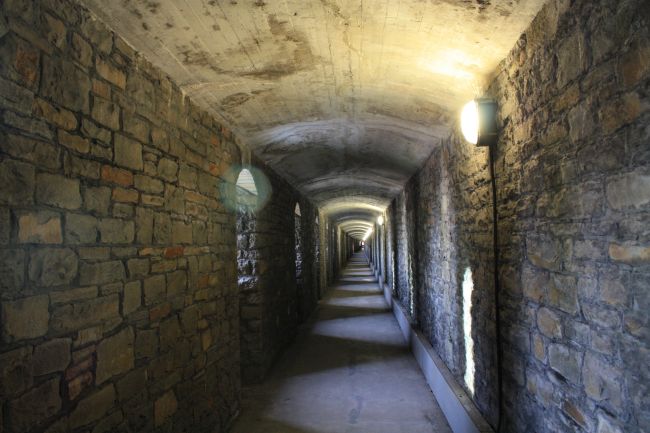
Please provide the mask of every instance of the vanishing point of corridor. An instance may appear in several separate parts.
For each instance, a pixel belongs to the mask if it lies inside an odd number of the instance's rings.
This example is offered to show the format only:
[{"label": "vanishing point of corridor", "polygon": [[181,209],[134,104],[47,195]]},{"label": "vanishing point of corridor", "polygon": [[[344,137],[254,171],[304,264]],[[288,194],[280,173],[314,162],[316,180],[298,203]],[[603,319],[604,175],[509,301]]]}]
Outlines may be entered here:
[{"label": "vanishing point of corridor", "polygon": [[301,331],[298,337],[272,368],[267,379],[262,383],[244,389],[241,414],[231,433],[451,433],[449,427],[410,351],[369,267],[365,255],[360,252],[353,255],[329,294],[320,302],[320,306]]}]

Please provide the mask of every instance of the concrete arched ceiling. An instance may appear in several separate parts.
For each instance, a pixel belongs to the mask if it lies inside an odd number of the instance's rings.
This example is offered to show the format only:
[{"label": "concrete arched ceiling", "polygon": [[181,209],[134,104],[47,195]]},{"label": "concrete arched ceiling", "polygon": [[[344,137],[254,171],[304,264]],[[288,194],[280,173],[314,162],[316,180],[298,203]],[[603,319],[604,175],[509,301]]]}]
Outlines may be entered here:
[{"label": "concrete arched ceiling", "polygon": [[506,55],[545,1],[541,0],[137,0],[81,0],[159,68],[171,76],[199,105],[223,120],[259,156],[320,206],[327,208],[334,200],[342,211],[353,211],[365,203],[383,209],[426,159],[436,145],[447,136],[463,103],[480,93],[484,80]]}]

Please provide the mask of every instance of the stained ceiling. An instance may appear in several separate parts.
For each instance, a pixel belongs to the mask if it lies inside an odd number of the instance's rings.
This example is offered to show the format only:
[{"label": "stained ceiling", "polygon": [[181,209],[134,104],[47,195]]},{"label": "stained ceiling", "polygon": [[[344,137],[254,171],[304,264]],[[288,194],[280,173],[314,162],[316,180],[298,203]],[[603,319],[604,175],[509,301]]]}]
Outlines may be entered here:
[{"label": "stained ceiling", "polygon": [[92,11],[173,79],[197,103],[222,120],[241,137],[245,145],[336,219],[373,221],[430,154],[434,146],[447,137],[463,103],[480,94],[486,78],[495,68],[546,1],[542,0],[117,0],[83,0]]}]

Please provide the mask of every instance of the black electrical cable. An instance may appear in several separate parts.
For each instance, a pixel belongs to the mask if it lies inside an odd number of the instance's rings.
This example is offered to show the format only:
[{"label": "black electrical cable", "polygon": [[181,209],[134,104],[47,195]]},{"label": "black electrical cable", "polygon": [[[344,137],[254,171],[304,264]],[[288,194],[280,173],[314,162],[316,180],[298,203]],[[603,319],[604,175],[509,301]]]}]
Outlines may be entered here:
[{"label": "black electrical cable", "polygon": [[498,420],[495,432],[500,433],[503,423],[503,405],[502,350],[500,312],[500,291],[498,261],[499,255],[498,232],[498,222],[497,193],[494,160],[494,144],[488,147],[488,155],[491,187],[492,191],[492,206],[493,228],[493,253],[494,257],[493,262],[494,284],[495,320],[496,346],[497,382],[498,414]]}]

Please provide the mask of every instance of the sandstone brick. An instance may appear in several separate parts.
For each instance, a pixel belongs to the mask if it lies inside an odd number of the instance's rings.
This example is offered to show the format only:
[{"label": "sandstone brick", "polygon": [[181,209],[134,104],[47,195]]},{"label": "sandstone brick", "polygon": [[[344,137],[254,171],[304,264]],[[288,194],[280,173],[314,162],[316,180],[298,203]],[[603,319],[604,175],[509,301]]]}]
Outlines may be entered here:
[{"label": "sandstone brick", "polygon": [[94,139],[107,145],[111,143],[111,139],[112,135],[110,130],[97,126],[95,123],[88,119],[84,118],[82,123],[81,132],[84,136]]},{"label": "sandstone brick", "polygon": [[588,62],[588,46],[582,33],[577,29],[573,34],[566,38],[562,44],[558,48],[557,57],[558,61],[557,72],[557,85],[560,90],[571,81],[576,78],[587,68]]},{"label": "sandstone brick", "polygon": [[30,256],[29,271],[29,277],[32,282],[41,287],[48,287],[69,284],[76,277],[78,268],[78,259],[76,254],[70,248],[41,248],[33,251]]},{"label": "sandstone brick", "polygon": [[9,209],[0,208],[0,245],[8,245],[11,239],[11,218]]},{"label": "sandstone brick", "polygon": [[181,330],[179,322],[177,317],[174,315],[169,318],[161,322],[159,326],[159,332],[160,350],[164,352],[173,348],[177,343],[181,335]]},{"label": "sandstone brick", "polygon": [[193,237],[192,226],[191,224],[187,224],[181,221],[172,221],[172,229],[171,236],[173,244],[191,244]]},{"label": "sandstone brick", "polygon": [[41,119],[19,115],[10,111],[6,111],[2,117],[3,123],[8,126],[21,130],[30,135],[39,136],[49,141],[53,138],[52,130],[48,124]]},{"label": "sandstone brick", "polygon": [[168,316],[171,312],[171,304],[167,302],[159,305],[155,306],[149,310],[149,319],[152,323],[160,320]]},{"label": "sandstone brick", "polygon": [[[60,169],[60,150],[49,142],[45,142],[40,140],[17,135],[8,135],[5,137],[0,132],[0,140],[4,140],[4,151],[13,156],[30,162],[39,166],[51,169]],[[32,128],[28,124],[26,128]],[[51,132],[47,128],[47,133]]]},{"label": "sandstone brick", "polygon": [[64,158],[64,172],[66,176],[76,177],[77,176],[85,177],[91,179],[99,179],[100,173],[100,164],[96,161],[78,157],[70,153],[65,153]]},{"label": "sandstone brick", "polygon": [[129,278],[134,279],[146,276],[149,274],[149,259],[130,259],[127,263],[129,274]]},{"label": "sandstone brick", "polygon": [[56,244],[61,243],[63,239],[61,227],[61,220],[59,214],[43,211],[44,212],[31,213],[18,216],[18,241],[21,243],[33,243]]},{"label": "sandstone brick", "polygon": [[97,219],[94,217],[86,215],[74,214],[67,214],[65,218],[66,223],[65,226],[65,242],[68,244],[84,244],[95,243],[97,240]]},{"label": "sandstone brick", "polygon": [[126,284],[124,290],[124,294],[122,307],[122,311],[125,316],[137,310],[141,305],[141,286],[140,281],[135,281]]},{"label": "sandstone brick", "polygon": [[136,208],[136,217],[135,221],[136,227],[136,242],[140,244],[151,244],[153,239],[153,226],[154,216],[151,210],[140,207]]},{"label": "sandstone brick", "polygon": [[162,207],[164,204],[164,198],[159,196],[155,196],[147,194],[141,194],[141,196],[142,204],[146,206],[158,207]]},{"label": "sandstone brick", "polygon": [[69,303],[82,300],[87,300],[96,298],[98,294],[98,290],[96,286],[89,286],[87,287],[83,287],[58,291],[50,292],[50,301],[53,305]]},{"label": "sandstone brick", "polygon": [[70,134],[63,130],[59,130],[58,135],[58,139],[59,143],[68,148],[77,152],[82,153],[88,153],[90,149],[90,143],[88,139],[78,136]]},{"label": "sandstone brick", "polygon": [[63,371],[67,368],[71,360],[71,339],[67,338],[61,338],[48,341],[35,347],[33,357],[33,374],[36,376]]},{"label": "sandstone brick", "polygon": [[121,244],[133,242],[135,235],[135,226],[133,221],[128,221],[120,219],[101,219],[99,225],[100,239],[102,243]]},{"label": "sandstone brick", "polygon": [[0,197],[0,202],[10,205],[22,205],[33,203],[35,186],[35,171],[33,166],[28,164],[7,159],[0,162],[0,184],[3,185],[3,193]]},{"label": "sandstone brick", "polygon": [[114,149],[115,153],[114,158],[115,163],[121,166],[135,170],[143,170],[142,146],[141,144],[120,134],[116,134],[115,137]]},{"label": "sandstone brick", "polygon": [[104,187],[90,187],[85,189],[84,195],[85,209],[94,214],[100,216],[104,216],[108,215],[109,205],[110,207],[111,189]]},{"label": "sandstone brick", "polygon": [[112,130],[116,131],[120,129],[120,108],[115,104],[103,98],[95,97],[93,99],[92,118],[100,124]]},{"label": "sandstone brick", "polygon": [[97,358],[96,383],[100,384],[106,381],[112,377],[126,372],[134,368],[134,333],[132,328],[126,328],[117,334],[100,342],[97,348]]},{"label": "sandstone brick", "polygon": [[21,346],[23,347],[0,354],[0,373],[2,373],[2,383],[0,386],[3,396],[11,398],[24,393],[27,389],[31,387],[33,383],[32,364],[32,346]]},{"label": "sandstone brick", "polygon": [[147,378],[146,369],[142,368],[130,372],[117,382],[117,389],[119,398],[121,402],[125,402],[134,397],[140,397],[146,391]]},{"label": "sandstone brick", "polygon": [[25,281],[25,252],[22,250],[10,250],[0,250],[0,289],[7,294],[12,293],[19,293],[23,286]]},{"label": "sandstone brick", "polygon": [[56,332],[66,333],[72,331],[77,331],[95,325],[103,324],[107,323],[111,320],[119,319],[119,295],[111,295],[72,304],[61,305],[53,310],[51,324],[51,328]]},{"label": "sandstone brick", "polygon": [[154,216],[153,239],[155,244],[169,244],[171,241],[171,227],[172,225],[170,216],[168,214],[160,213],[155,213]]},{"label": "sandstone brick", "polygon": [[82,36],[75,32],[72,32],[70,51],[72,56],[74,60],[78,61],[82,66],[87,67],[92,66],[92,48],[90,45]]},{"label": "sandstone brick", "polygon": [[149,143],[149,136],[150,132],[149,125],[143,120],[137,117],[133,113],[129,113],[123,112],[123,119],[124,131],[131,135],[141,142],[147,144]]},{"label": "sandstone brick", "polygon": [[152,276],[144,280],[144,297],[145,305],[151,305],[160,302],[165,299],[166,293],[166,280],[164,275],[155,275],[157,276]]},{"label": "sandstone brick", "polygon": [[541,332],[546,336],[550,338],[562,338],[562,328],[559,316],[550,310],[546,308],[540,308],[537,313],[537,324]]},{"label": "sandstone brick", "polygon": [[78,209],[82,204],[79,181],[75,179],[71,179],[61,176],[42,173],[36,177],[36,200],[40,203],[46,204],[67,209]]},{"label": "sandstone brick", "polygon": [[620,58],[618,68],[618,73],[625,85],[629,87],[636,85],[646,76],[650,73],[650,47],[647,42],[644,44],[635,43],[631,49]]},{"label": "sandstone brick", "polygon": [[141,191],[153,194],[162,194],[164,190],[164,184],[159,180],[148,176],[136,175],[134,179],[136,188]]},{"label": "sandstone brick", "polygon": [[46,40],[52,45],[60,49],[64,47],[66,42],[66,33],[67,33],[65,24],[60,20],[48,13],[43,13],[41,21]]},{"label": "sandstone brick", "polygon": [[41,85],[41,91],[44,96],[73,111],[81,111],[87,114],[89,107],[90,80],[86,74],[72,63],[66,61],[61,58],[57,57],[44,56],[43,63],[43,77]]},{"label": "sandstone brick", "polygon": [[80,401],[70,415],[69,420],[71,430],[87,425],[104,417],[109,410],[113,407],[116,399],[115,390],[113,384],[109,384],[84,399]]},{"label": "sandstone brick", "polygon": [[99,57],[97,57],[95,65],[97,73],[103,78],[121,89],[125,89],[126,85],[126,74],[111,64],[107,61]]},{"label": "sandstone brick", "polygon": [[181,163],[179,172],[178,177],[179,185],[186,188],[193,189],[197,188],[198,180],[198,174],[196,169],[188,165]]},{"label": "sandstone brick", "polygon": [[580,367],[582,363],[582,354],[566,346],[559,344],[551,344],[548,349],[549,365],[550,363],[551,368],[560,374],[569,381],[575,384],[580,384]]},{"label": "sandstone brick", "polygon": [[178,164],[172,160],[167,158],[161,158],[158,164],[157,171],[159,176],[165,180],[169,182],[174,182],[177,178],[178,168]]},{"label": "sandstone brick", "polygon": [[650,174],[646,174],[638,172],[633,172],[622,176],[618,176],[608,179],[607,186],[607,198],[608,202],[613,209],[620,210],[631,208],[640,208],[650,204]]},{"label": "sandstone brick", "polygon": [[632,265],[641,265],[650,263],[650,246],[631,244],[623,244],[611,243],[609,246],[609,255],[612,260]]},{"label": "sandstone brick", "polygon": [[106,100],[111,100],[111,86],[107,83],[98,79],[92,79],[92,93]]},{"label": "sandstone brick", "polygon": [[562,404],[562,410],[572,419],[581,426],[585,427],[587,426],[585,416],[583,410],[579,409],[572,401],[565,400]]},{"label": "sandstone brick", "polygon": [[21,299],[14,301],[2,301],[2,314],[3,334],[4,340],[8,342],[16,340],[20,340],[40,337],[46,334],[48,330],[49,316],[48,308],[49,304],[49,300],[47,295],[41,295]]},{"label": "sandstone brick", "polygon": [[641,103],[638,94],[633,92],[624,95],[617,99],[603,106],[599,112],[599,119],[603,129],[606,134],[614,132],[621,127],[630,123],[637,119],[641,112]]},{"label": "sandstone brick", "polygon": [[59,378],[53,378],[36,387],[17,399],[9,402],[9,418],[11,421],[11,431],[16,433],[30,431],[34,428],[42,424],[49,418],[53,416],[61,410],[62,404],[61,398],[59,394]]},{"label": "sandstone brick", "polygon": [[606,363],[599,357],[590,353],[586,353],[584,360],[584,364],[582,368],[582,377],[586,395],[596,401],[602,401],[606,400],[615,408],[620,409],[622,402],[622,394],[620,382],[621,378],[621,372]]},{"label": "sandstone brick", "polygon": [[174,392],[170,390],[155,401],[154,408],[154,418],[156,427],[162,426],[167,420],[169,418],[174,415],[178,408],[178,403]]},{"label": "sandstone brick", "polygon": [[108,261],[110,262],[92,263],[81,263],[80,270],[79,283],[82,285],[98,285],[105,284],[117,281],[124,281],[126,277],[124,267],[122,261]]},{"label": "sandstone brick", "polygon": [[554,274],[551,279],[550,286],[548,290],[548,301],[550,305],[555,307],[570,314],[574,314],[579,310],[578,295],[578,289],[576,277]]},{"label": "sandstone brick", "polygon": [[0,78],[0,106],[25,114],[31,114],[34,98],[34,94],[29,90],[10,81]]},{"label": "sandstone brick", "polygon": [[623,431],[612,418],[601,413],[597,417],[597,426],[596,433],[623,433]]},{"label": "sandstone brick", "polygon": [[130,203],[137,204],[139,200],[139,196],[138,191],[131,189],[126,189],[117,187],[113,189],[112,194],[112,200],[116,202],[125,203]]},{"label": "sandstone brick", "polygon": [[33,114],[43,118],[49,122],[65,130],[71,131],[76,129],[78,124],[76,116],[70,111],[63,108],[57,107],[44,100],[39,98],[34,101],[33,108]]},{"label": "sandstone brick", "polygon": [[153,329],[151,330],[137,330],[136,334],[135,355],[137,359],[147,358],[150,359],[154,358],[158,350],[158,339],[157,330]]},{"label": "sandstone brick", "polygon": [[113,47],[113,36],[112,32],[108,30],[104,24],[92,15],[89,14],[84,16],[81,21],[80,26],[81,34],[84,35],[99,52],[106,55],[110,53]]},{"label": "sandstone brick", "polygon": [[30,89],[34,90],[38,86],[40,66],[39,53],[37,49],[23,40],[12,34],[8,34],[3,38],[5,42],[0,47],[0,55],[4,61],[0,65],[0,75],[18,83]]},{"label": "sandstone brick", "polygon": [[106,165],[102,166],[101,177],[105,181],[113,183],[126,187],[133,185],[133,174],[129,171],[113,167]]}]

